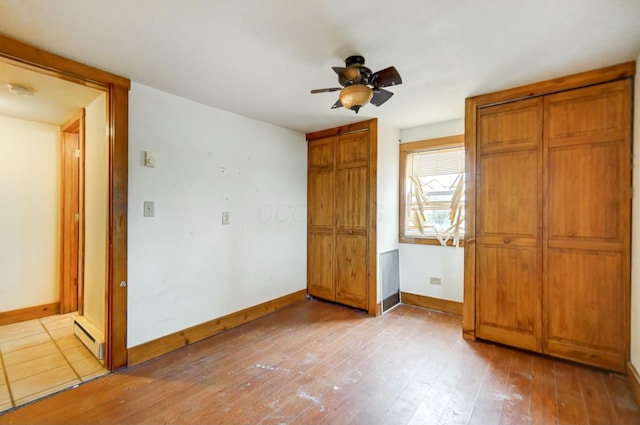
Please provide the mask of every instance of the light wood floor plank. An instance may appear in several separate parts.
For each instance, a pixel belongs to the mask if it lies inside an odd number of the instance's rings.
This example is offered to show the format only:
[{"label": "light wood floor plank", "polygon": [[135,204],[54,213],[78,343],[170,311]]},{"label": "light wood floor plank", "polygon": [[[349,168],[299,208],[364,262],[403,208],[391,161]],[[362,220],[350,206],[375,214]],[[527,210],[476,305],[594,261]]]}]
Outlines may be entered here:
[{"label": "light wood floor plank", "polygon": [[640,413],[623,376],[486,342],[470,342],[462,339],[460,316],[432,311],[412,306],[399,306],[380,317],[373,318],[358,310],[313,300],[305,301],[158,358],[112,374],[0,416],[0,424],[46,423],[51,424],[156,424],[160,423],[181,424],[206,423],[225,424],[398,424],[466,425],[471,424],[640,424]]}]

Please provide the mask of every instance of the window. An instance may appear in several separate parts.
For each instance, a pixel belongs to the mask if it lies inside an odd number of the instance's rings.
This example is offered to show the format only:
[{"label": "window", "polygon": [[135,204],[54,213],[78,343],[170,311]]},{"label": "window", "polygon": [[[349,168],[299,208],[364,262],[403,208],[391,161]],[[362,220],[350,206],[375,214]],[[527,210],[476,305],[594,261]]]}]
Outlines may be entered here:
[{"label": "window", "polygon": [[464,238],[464,216],[465,212],[464,191],[464,174],[465,160],[463,135],[454,136],[402,144],[400,146],[400,242],[409,243],[452,245],[458,246]]}]

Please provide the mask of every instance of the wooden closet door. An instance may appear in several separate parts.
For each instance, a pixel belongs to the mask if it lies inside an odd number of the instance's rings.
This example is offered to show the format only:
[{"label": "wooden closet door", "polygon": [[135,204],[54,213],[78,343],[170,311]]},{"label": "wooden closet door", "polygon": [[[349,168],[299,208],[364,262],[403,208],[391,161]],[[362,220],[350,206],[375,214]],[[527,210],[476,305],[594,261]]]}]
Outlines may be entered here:
[{"label": "wooden closet door", "polygon": [[551,354],[614,370],[624,371],[629,339],[630,238],[631,142],[630,137],[631,103],[631,80],[614,82],[545,96],[545,107],[547,172],[545,178],[547,187],[548,201],[545,213],[545,271],[544,287],[545,299],[546,349]]},{"label": "wooden closet door", "polygon": [[335,246],[334,242],[335,200],[335,157],[336,137],[309,141],[308,148],[308,262],[307,268],[308,272],[307,281],[309,294],[326,300],[335,301]]},{"label": "wooden closet door", "polygon": [[541,288],[542,275],[541,266],[542,176],[541,151],[542,129],[542,99],[537,98],[479,109],[477,122],[478,150],[476,176],[477,198],[476,221],[476,333],[478,337],[540,352],[542,335]]},{"label": "wooden closet door", "polygon": [[336,302],[362,309],[368,309],[368,236],[367,220],[369,208],[368,190],[369,186],[368,176],[369,172],[369,131],[361,131],[339,136],[336,149],[336,219],[335,223],[336,265]]}]

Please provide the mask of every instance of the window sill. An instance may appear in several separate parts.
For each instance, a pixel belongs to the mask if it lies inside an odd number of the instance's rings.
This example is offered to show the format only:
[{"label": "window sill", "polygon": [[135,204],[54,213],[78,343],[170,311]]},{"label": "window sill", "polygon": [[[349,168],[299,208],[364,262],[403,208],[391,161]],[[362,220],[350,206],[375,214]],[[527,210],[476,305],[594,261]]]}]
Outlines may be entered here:
[{"label": "window sill", "polygon": [[[398,241],[401,243],[426,245],[443,246],[440,241],[434,238],[415,238],[400,236]],[[464,239],[460,239],[459,244],[460,247],[464,247],[465,243]],[[446,246],[454,246],[453,242],[451,239],[447,242]]]}]

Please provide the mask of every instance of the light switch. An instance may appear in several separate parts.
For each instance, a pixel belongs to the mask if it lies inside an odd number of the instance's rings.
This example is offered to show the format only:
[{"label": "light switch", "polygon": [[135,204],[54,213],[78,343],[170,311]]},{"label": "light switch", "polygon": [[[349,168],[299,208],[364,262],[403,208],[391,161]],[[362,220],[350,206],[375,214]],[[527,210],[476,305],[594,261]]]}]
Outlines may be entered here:
[{"label": "light switch", "polygon": [[229,225],[230,223],[230,212],[222,212],[222,224],[225,225]]},{"label": "light switch", "polygon": [[144,208],[143,216],[146,217],[154,217],[154,202],[152,201],[144,201],[144,205],[143,210]]}]

